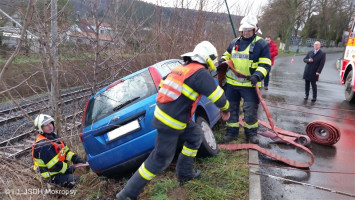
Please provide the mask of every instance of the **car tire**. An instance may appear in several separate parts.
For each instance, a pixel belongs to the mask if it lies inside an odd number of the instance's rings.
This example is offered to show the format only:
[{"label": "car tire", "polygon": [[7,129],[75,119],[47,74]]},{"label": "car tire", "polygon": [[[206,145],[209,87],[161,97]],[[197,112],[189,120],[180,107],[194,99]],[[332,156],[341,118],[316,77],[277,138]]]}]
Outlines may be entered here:
[{"label": "car tire", "polygon": [[355,102],[355,92],[353,91],[353,87],[355,87],[351,85],[351,82],[353,78],[353,70],[351,70],[348,74],[345,81],[345,97],[346,101],[353,103]]},{"label": "car tire", "polygon": [[198,156],[201,157],[206,157],[213,156],[217,155],[218,151],[218,147],[217,142],[215,138],[212,130],[210,127],[208,122],[203,117],[199,116],[196,119],[196,123],[200,125],[203,131],[203,140],[201,144],[200,148],[198,152]]}]

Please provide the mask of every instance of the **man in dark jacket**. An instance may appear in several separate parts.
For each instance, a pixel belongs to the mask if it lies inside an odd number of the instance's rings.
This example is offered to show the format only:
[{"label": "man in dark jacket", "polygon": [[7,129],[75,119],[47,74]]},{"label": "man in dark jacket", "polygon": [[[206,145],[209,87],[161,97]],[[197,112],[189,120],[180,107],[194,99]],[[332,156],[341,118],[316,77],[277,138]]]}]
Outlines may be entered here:
[{"label": "man in dark jacket", "polygon": [[319,76],[324,66],[326,59],[326,54],[320,50],[321,45],[319,41],[314,42],[314,50],[308,52],[308,53],[304,59],[304,62],[307,63],[304,70],[303,79],[305,79],[305,95],[304,99],[307,100],[309,95],[310,85],[312,85],[313,97],[311,101],[315,102],[317,98],[317,88],[316,81],[318,81]]}]

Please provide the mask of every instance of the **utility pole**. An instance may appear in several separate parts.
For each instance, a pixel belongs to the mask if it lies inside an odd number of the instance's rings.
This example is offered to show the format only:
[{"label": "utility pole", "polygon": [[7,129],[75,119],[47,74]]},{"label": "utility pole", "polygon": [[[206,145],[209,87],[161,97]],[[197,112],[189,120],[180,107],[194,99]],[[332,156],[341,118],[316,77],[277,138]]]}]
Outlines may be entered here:
[{"label": "utility pole", "polygon": [[229,8],[227,2],[227,0],[225,0],[225,2],[227,9],[230,21],[234,34],[235,38],[237,38],[237,36],[234,26],[231,15],[230,14]]},{"label": "utility pole", "polygon": [[51,43],[50,47],[51,61],[51,102],[50,100],[52,110],[56,124],[57,132],[59,133],[61,129],[60,119],[59,112],[59,106],[58,108],[59,102],[59,81],[58,75],[59,71],[58,58],[57,31],[57,0],[51,0]]}]

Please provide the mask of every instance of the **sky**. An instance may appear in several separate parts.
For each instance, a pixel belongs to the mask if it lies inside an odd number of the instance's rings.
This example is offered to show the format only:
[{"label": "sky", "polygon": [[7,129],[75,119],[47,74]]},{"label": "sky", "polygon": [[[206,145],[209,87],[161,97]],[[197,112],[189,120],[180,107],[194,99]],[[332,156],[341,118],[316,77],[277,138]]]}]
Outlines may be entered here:
[{"label": "sky", "polygon": [[[261,7],[267,4],[268,0],[227,0],[228,7],[231,14],[244,16],[248,14],[256,15],[260,15]],[[182,7],[181,4],[183,2],[184,7],[187,7],[191,9],[199,9],[199,4],[200,0],[140,0],[142,1],[166,7]],[[228,13],[227,8],[225,4],[225,0],[204,0],[204,11],[219,12]]]}]

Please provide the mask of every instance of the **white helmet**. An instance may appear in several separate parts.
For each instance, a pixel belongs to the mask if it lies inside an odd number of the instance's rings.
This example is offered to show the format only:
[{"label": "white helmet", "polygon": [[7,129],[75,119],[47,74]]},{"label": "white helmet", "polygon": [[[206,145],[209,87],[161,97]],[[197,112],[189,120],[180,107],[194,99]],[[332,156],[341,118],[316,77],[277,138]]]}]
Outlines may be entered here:
[{"label": "white helmet", "polygon": [[258,26],[258,21],[256,17],[251,15],[247,15],[249,16],[246,16],[241,20],[240,24],[239,31],[246,31],[255,29],[259,34],[263,34],[262,33]]},{"label": "white helmet", "polygon": [[191,59],[192,60],[198,62],[202,64],[207,64],[211,71],[215,71],[216,69],[215,63],[217,62],[218,54],[216,48],[208,41],[202,41],[201,43],[197,44],[193,51],[193,52],[186,53],[180,56],[183,57],[190,57]]},{"label": "white helmet", "polygon": [[54,126],[54,120],[51,116],[44,114],[40,114],[35,118],[34,123],[34,125],[40,133],[44,133],[43,132],[42,126],[44,126],[50,123],[53,123]]}]

